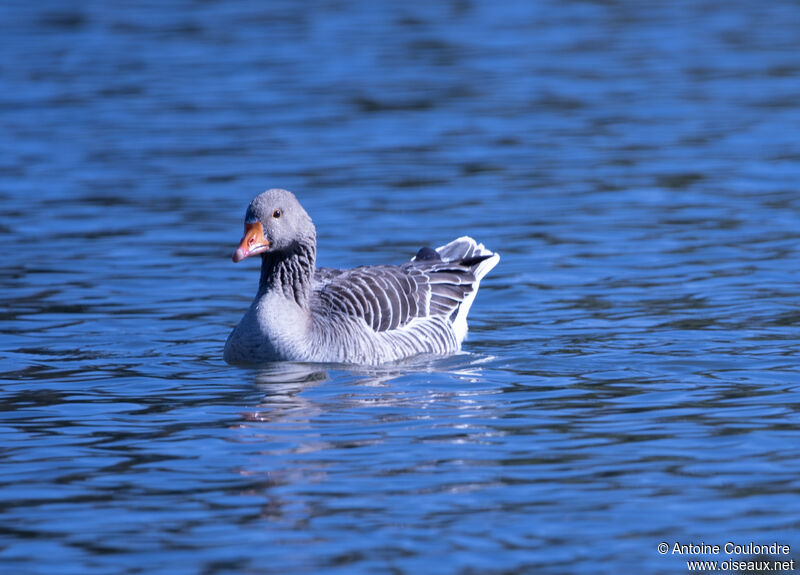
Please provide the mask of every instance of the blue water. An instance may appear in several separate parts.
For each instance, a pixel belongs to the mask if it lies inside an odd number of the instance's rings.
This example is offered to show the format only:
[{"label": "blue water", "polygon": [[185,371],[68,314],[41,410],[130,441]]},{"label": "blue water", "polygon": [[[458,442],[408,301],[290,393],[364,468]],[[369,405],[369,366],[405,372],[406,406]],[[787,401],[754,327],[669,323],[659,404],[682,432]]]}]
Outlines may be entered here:
[{"label": "blue water", "polygon": [[[800,559],[800,306],[798,299],[800,216],[800,9],[794,1],[698,1],[316,2],[187,1],[115,3],[6,1],[0,19],[0,522],[0,571],[11,574],[542,573],[684,573],[686,557],[658,554],[658,543],[783,543]],[[293,189],[317,224],[320,264],[340,267],[405,261],[419,248],[469,234],[503,255],[475,300],[464,354],[371,369],[318,365],[226,366],[221,347],[255,293],[258,262],[230,263],[249,199],[270,186]]]}]

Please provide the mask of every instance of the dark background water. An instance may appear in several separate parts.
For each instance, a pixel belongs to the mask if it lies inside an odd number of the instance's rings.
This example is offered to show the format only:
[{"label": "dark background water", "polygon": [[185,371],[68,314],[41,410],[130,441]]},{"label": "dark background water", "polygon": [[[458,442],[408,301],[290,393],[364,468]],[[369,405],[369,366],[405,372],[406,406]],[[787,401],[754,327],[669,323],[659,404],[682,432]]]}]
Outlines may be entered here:
[{"label": "dark background water", "polygon": [[[5,2],[0,10],[0,299],[0,565],[4,573],[685,573],[685,558],[658,555],[658,542],[782,542],[800,550],[800,406],[798,273],[800,229],[800,8],[793,0],[751,1],[262,2],[196,0],[179,2]],[[228,367],[221,360],[223,342],[256,291],[257,262],[230,263],[248,200],[269,186],[293,189],[316,221],[322,265],[341,266],[405,261],[418,248],[468,233],[503,255],[476,299],[464,355],[369,370],[331,366]]]}]

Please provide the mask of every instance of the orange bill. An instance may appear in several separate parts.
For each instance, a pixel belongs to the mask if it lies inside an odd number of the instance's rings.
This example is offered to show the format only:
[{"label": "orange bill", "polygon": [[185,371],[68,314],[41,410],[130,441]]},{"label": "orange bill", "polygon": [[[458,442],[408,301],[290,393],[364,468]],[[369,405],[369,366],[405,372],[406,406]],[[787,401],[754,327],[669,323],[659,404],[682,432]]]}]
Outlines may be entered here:
[{"label": "orange bill", "polygon": [[233,255],[232,260],[236,263],[250,256],[262,253],[268,251],[270,247],[270,242],[265,238],[263,228],[260,222],[245,223],[244,228],[244,235],[238,247]]}]

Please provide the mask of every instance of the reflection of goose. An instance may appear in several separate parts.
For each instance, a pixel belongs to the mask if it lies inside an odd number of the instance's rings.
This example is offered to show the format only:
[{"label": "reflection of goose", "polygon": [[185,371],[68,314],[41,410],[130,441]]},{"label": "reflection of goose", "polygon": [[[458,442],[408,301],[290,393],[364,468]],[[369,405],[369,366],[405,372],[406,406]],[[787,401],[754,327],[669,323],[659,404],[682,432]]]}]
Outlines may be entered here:
[{"label": "reflection of goose", "polygon": [[[487,393],[502,394],[506,383],[486,384],[483,365],[494,358],[472,354],[455,354],[445,357],[420,356],[389,365],[363,366],[285,362],[273,362],[249,371],[256,387],[264,394],[260,401],[242,414],[235,437],[247,455],[245,464],[237,468],[246,486],[244,493],[264,499],[260,515],[272,524],[296,525],[327,511],[318,505],[319,497],[305,497],[320,485],[320,493],[333,493],[345,467],[360,477],[380,461],[377,478],[403,472],[410,463],[395,447],[411,441],[431,443],[431,457],[438,461],[441,446],[465,443],[484,444],[501,441],[493,438],[507,433],[490,421],[502,415],[497,401],[487,401]],[[462,485],[446,481],[448,490],[480,489],[484,484],[470,481]],[[453,459],[452,465],[461,466],[461,459]]]},{"label": "reflection of goose", "polygon": [[[430,381],[431,377],[443,377],[462,381],[466,385],[482,380],[482,366],[493,358],[462,354],[445,357],[418,356],[396,364],[373,366],[362,366],[285,362],[275,362],[259,367],[253,382],[265,394],[254,411],[243,414],[244,421],[254,422],[291,423],[304,425],[319,414],[333,410],[367,406],[380,407],[411,405],[419,406],[453,399],[467,409],[473,404],[471,397],[475,394],[486,394],[486,389],[482,387],[478,392],[459,386],[448,385],[435,390],[429,389],[427,385],[408,387],[408,376],[418,381]],[[339,392],[318,397],[302,393],[328,381],[335,381]]]},{"label": "reflection of goose", "polygon": [[286,362],[281,362],[262,366],[257,370],[254,384],[261,386],[268,386],[273,389],[277,386],[283,386],[300,390],[307,386],[323,382],[328,379],[328,375],[321,365]]},{"label": "reflection of goose", "polygon": [[263,390],[266,394],[259,406],[259,411],[245,414],[244,419],[251,421],[272,421],[284,419],[291,419],[295,416],[304,421],[320,410],[300,395],[303,390],[324,382],[328,379],[328,374],[319,365],[287,362],[276,362],[259,368],[256,374],[254,383]]},{"label": "reflection of goose", "polygon": [[397,266],[365,266],[348,270],[316,269],[316,232],[311,219],[290,191],[272,189],[256,197],[248,208],[245,220],[245,234],[233,257],[235,262],[260,253],[262,260],[259,288],[253,304],[230,335],[225,347],[225,360],[229,362],[253,362],[279,360],[375,364],[425,353],[443,354],[458,351],[467,331],[467,315],[482,277],[498,263],[499,256],[467,236],[436,249],[422,248],[410,262]]}]

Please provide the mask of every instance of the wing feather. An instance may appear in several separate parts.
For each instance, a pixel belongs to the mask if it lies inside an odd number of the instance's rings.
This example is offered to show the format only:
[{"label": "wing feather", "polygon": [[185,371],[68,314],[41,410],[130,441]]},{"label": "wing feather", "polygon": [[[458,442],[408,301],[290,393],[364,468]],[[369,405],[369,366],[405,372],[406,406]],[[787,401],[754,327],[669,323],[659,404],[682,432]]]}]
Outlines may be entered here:
[{"label": "wing feather", "polygon": [[415,318],[437,316],[450,319],[466,296],[473,291],[472,284],[476,280],[471,268],[458,262],[430,261],[423,260],[396,266],[366,266],[334,273],[328,273],[315,284],[315,300],[329,313],[337,313],[349,317],[362,319],[374,332],[384,332],[402,328]]}]

